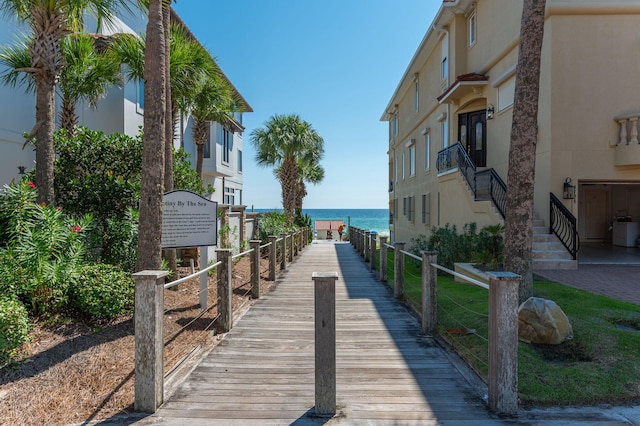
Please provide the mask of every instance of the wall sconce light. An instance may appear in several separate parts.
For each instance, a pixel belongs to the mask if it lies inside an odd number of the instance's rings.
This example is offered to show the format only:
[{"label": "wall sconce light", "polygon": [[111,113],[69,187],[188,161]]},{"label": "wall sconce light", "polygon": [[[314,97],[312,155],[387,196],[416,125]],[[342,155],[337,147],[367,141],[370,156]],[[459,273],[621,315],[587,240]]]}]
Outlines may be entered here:
[{"label": "wall sconce light", "polygon": [[20,176],[21,175],[25,175],[26,166],[18,166]]},{"label": "wall sconce light", "polygon": [[494,117],[495,109],[493,105],[491,104],[489,104],[486,109],[486,119],[488,120],[492,120]]},{"label": "wall sconce light", "polygon": [[572,181],[571,178],[567,177],[563,185],[563,198],[566,199],[575,199],[576,193],[576,189],[575,185],[572,185]]}]

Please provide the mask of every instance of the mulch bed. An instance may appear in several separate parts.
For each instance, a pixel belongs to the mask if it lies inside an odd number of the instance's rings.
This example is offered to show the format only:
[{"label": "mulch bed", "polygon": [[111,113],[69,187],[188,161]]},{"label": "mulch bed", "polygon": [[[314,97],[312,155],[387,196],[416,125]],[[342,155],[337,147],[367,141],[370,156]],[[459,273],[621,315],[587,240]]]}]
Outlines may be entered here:
[{"label": "mulch bed", "polygon": [[[134,395],[134,340],[133,317],[123,316],[109,322],[89,324],[73,321],[53,325],[35,322],[31,342],[19,348],[21,362],[0,368],[0,425],[63,425],[107,418],[133,411]],[[214,337],[220,331],[216,322],[217,314],[217,277],[213,274],[208,277],[208,309],[202,316],[199,304],[199,277],[181,285],[175,290],[166,290],[164,323],[165,351],[164,360],[165,374],[177,365],[198,345],[205,348],[210,347],[218,340]],[[233,306],[235,311],[250,302],[250,262],[247,256],[233,262]],[[268,279],[268,259],[261,258],[260,288],[263,295],[274,283]],[[179,277],[189,275],[189,268],[178,268]]]}]

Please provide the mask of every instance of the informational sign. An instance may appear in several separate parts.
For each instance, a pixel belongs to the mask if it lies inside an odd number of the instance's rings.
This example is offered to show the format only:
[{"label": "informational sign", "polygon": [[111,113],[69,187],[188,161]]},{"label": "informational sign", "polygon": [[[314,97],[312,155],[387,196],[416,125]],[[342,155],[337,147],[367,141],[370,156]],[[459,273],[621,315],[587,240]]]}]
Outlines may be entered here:
[{"label": "informational sign", "polygon": [[212,246],[217,245],[217,217],[218,203],[205,198],[193,192],[184,190],[176,190],[164,194],[163,201],[164,205],[163,209],[162,232],[161,244],[163,249],[170,248],[178,248]]}]

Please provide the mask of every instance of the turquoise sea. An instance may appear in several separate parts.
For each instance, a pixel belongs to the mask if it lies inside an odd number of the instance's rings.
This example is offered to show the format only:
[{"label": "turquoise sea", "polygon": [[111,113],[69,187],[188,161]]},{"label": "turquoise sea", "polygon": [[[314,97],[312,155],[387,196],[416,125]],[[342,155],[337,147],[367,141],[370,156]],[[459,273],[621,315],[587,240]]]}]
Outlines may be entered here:
[{"label": "turquoise sea", "polygon": [[[303,213],[310,215],[313,221],[318,220],[342,220],[345,224],[366,230],[375,231],[383,235],[389,235],[389,229],[388,224],[389,218],[388,209],[303,209]],[[258,212],[264,212],[273,211],[273,209],[254,209]]]}]

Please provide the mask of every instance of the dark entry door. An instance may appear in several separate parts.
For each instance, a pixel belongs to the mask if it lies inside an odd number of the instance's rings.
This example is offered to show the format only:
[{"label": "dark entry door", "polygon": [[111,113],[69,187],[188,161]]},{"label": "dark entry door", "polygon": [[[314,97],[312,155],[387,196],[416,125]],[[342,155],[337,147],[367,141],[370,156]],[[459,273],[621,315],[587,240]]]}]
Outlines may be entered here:
[{"label": "dark entry door", "polygon": [[487,152],[486,141],[486,110],[478,111],[459,115],[459,123],[458,127],[459,133],[459,139],[472,161],[476,167],[486,167],[486,161]]}]

